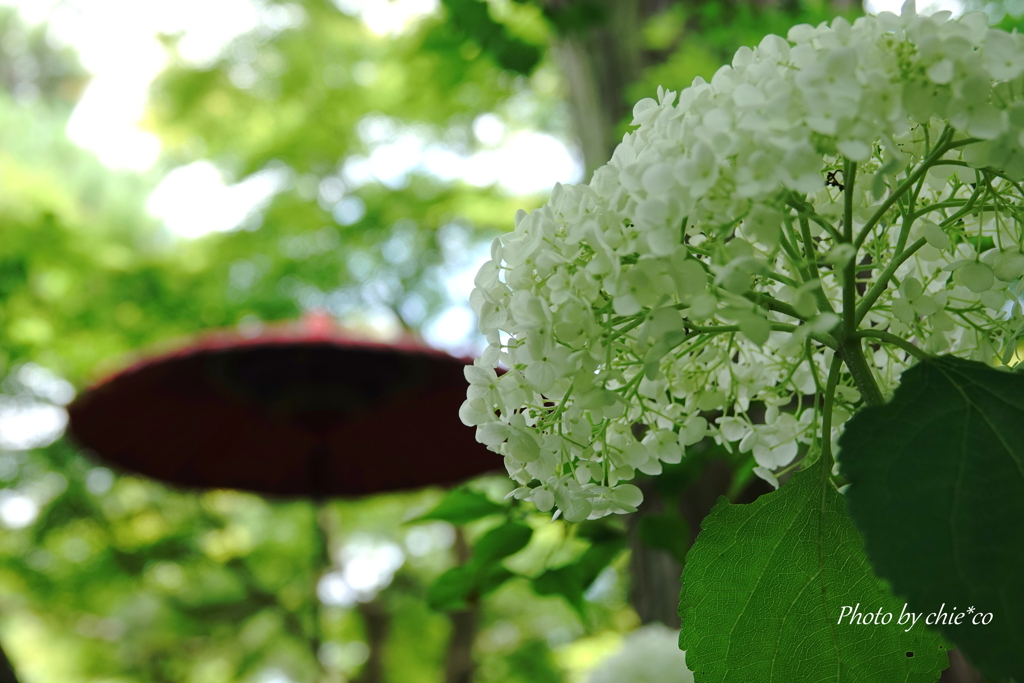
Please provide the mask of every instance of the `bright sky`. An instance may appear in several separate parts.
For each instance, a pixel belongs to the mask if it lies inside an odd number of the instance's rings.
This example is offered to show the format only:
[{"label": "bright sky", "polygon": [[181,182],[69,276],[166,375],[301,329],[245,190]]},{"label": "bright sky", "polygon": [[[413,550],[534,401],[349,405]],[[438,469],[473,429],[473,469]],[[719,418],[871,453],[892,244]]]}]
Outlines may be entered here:
[{"label": "bright sky", "polygon": [[[1,4],[15,5],[29,23],[48,21],[55,41],[74,47],[93,77],[69,124],[68,135],[112,168],[142,170],[152,167],[160,155],[160,140],[137,125],[145,108],[147,88],[168,60],[158,34],[180,34],[179,51],[185,59],[198,64],[211,62],[230,40],[261,25],[282,30],[305,20],[298,6],[268,6],[261,0],[149,0],[0,0]],[[428,172],[446,179],[460,179],[480,186],[496,182],[515,194],[544,191],[558,182],[577,182],[583,172],[562,141],[533,131],[507,131],[504,122],[492,114],[477,120],[474,131],[487,150],[465,157],[439,145],[429,145],[413,132],[404,132],[371,146],[370,156],[350,163],[345,171],[355,183],[375,180],[399,186],[411,171]],[[232,186],[212,163],[200,161],[171,172],[147,205],[151,213],[164,221],[172,232],[183,237],[197,237],[210,232],[236,229],[248,216],[283,186],[285,178],[267,173]],[[382,36],[400,33],[421,17],[438,11],[439,0],[333,0],[341,11],[360,16],[370,30]],[[868,11],[898,11],[903,0],[867,0]],[[921,9],[961,9],[959,0],[920,1]]]},{"label": "bright sky", "polygon": [[184,57],[199,63],[213,59],[229,40],[259,25],[260,15],[252,0],[178,0],[174,2],[139,2],[132,0],[2,0],[6,4],[17,6],[22,16],[30,23],[49,22],[52,39],[76,49],[84,66],[93,76],[69,124],[68,134],[76,143],[95,152],[107,166],[143,171],[152,166],[160,151],[159,141],[152,135],[139,129],[137,123],[143,112],[148,85],[166,64],[167,53],[157,39],[158,33],[183,35],[180,48]]},{"label": "bright sky", "polygon": [[[918,14],[931,14],[938,11],[949,11],[959,15],[963,10],[963,3],[959,0],[916,0]],[[899,13],[903,4],[903,0],[865,0],[864,5],[865,9],[868,13],[875,14],[885,11]]]}]

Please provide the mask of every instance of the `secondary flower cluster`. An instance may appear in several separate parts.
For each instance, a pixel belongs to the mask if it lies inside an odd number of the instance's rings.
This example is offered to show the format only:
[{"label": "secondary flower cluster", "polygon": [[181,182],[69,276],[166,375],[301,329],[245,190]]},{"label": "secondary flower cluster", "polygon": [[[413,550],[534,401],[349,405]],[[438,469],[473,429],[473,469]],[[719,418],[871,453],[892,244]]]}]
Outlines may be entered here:
[{"label": "secondary flower cluster", "polygon": [[[856,260],[856,324],[868,343],[867,363],[884,394],[892,390],[911,359],[894,335],[929,353],[948,352],[985,361],[1012,356],[1024,324],[1018,297],[1024,266],[1020,181],[1024,169],[1024,37],[990,29],[982,14],[917,16],[910,2],[902,13],[790,29],[787,39],[769,35],[754,49],[743,48],[708,83],[700,78],[680,93],[663,90],[634,106],[634,129],[587,185],[556,187],[548,204],[530,214],[517,212],[514,231],[494,241],[489,262],[478,273],[471,301],[490,346],[466,373],[471,386],[460,417],[490,449],[503,455],[509,474],[522,486],[513,493],[547,511],[555,507],[570,521],[635,510],[643,495],[629,482],[637,471],[654,475],[707,435],[754,457],[757,474],[772,482],[799,457],[820,449],[821,395],[843,315],[843,268]],[[849,375],[840,377],[831,439],[861,401]],[[499,363],[511,370],[498,378]]]},{"label": "secondary flower cluster", "polygon": [[678,649],[678,632],[661,624],[655,623],[643,627],[627,635],[619,652],[600,663],[589,677],[586,683],[689,683],[693,683],[694,675],[687,669],[685,653]]}]

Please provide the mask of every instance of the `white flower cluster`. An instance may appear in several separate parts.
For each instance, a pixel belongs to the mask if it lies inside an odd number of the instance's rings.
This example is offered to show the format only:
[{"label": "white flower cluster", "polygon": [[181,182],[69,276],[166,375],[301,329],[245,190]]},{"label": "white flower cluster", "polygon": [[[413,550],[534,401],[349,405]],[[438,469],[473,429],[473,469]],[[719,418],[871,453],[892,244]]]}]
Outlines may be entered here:
[{"label": "white flower cluster", "polygon": [[[909,343],[927,353],[947,352],[987,361],[1013,354],[1024,326],[1019,299],[1024,263],[1020,180],[1024,175],[1024,37],[988,28],[983,14],[917,16],[910,2],[902,13],[791,28],[787,39],[769,35],[754,49],[743,48],[708,83],[700,78],[680,93],[665,91],[634,106],[634,129],[587,185],[557,186],[548,204],[530,214],[518,212],[514,231],[496,240],[470,299],[490,346],[466,373],[471,386],[460,417],[492,451],[502,454],[519,496],[547,512],[555,506],[570,521],[635,510],[643,497],[628,483],[637,471],[655,475],[705,436],[753,456],[759,476],[777,484],[776,475],[820,447],[822,388],[834,354],[843,342],[844,269],[855,259],[856,326],[882,394],[891,392],[910,361]],[[851,374],[839,378],[831,438],[862,401]]]},{"label": "white flower cluster", "polygon": [[693,683],[694,677],[685,665],[685,653],[679,650],[678,643],[679,632],[660,624],[649,624],[627,635],[620,651],[599,664],[587,680],[588,683]]}]

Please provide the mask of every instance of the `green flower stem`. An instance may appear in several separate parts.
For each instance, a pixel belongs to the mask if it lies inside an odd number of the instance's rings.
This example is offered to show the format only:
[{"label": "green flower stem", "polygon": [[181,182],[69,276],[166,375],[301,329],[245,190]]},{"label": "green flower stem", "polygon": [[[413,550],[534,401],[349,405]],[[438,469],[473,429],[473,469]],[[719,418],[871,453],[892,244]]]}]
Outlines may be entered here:
[{"label": "green flower stem", "polygon": [[[732,333],[741,332],[740,327],[735,325],[698,326],[691,323],[687,322],[686,326],[689,331],[700,334],[711,334]],[[828,334],[809,332],[807,336],[822,345],[835,350],[839,349],[839,342],[832,335]],[[792,333],[796,332],[800,327],[794,325],[783,323],[770,323],[770,329],[773,331],[782,331]]]},{"label": "green flower stem", "polygon": [[952,144],[951,140],[954,133],[953,129],[947,126],[941,135],[932,151],[906,180],[900,183],[897,187],[868,220],[862,228],[853,242],[854,247],[858,251],[869,234],[888,211],[905,193],[912,189],[919,179],[949,150],[959,146],[964,142]]},{"label": "green flower stem", "polygon": [[[940,225],[943,227],[949,227],[962,217],[973,211],[978,200],[986,191],[984,184],[979,183],[975,189],[974,193],[968,198],[966,202],[959,210],[951,216],[943,220]],[[983,211],[986,207],[984,204],[981,208]]]},{"label": "green flower stem", "polygon": [[[793,266],[805,280],[811,279],[809,273],[802,267],[803,260],[796,245],[796,233],[792,226],[791,216],[785,213],[784,218],[786,229],[780,231],[780,245],[786,253],[790,260]],[[786,232],[793,232],[793,241],[791,242]]]},{"label": "green flower stem", "polygon": [[[869,405],[879,405],[885,402],[864,354],[859,339],[855,334],[860,319],[857,317],[856,294],[856,277],[857,261],[854,255],[843,267],[843,309],[841,322],[833,332],[838,334],[841,340],[836,352],[836,358],[846,364],[865,402]],[[848,244],[853,241],[853,199],[857,167],[855,162],[844,160],[844,209],[842,242]],[[827,382],[836,381],[835,360]],[[826,401],[831,401],[834,390],[834,384],[831,389],[826,388]],[[822,448],[824,453],[829,432],[824,430]]]},{"label": "green flower stem", "polygon": [[[851,336],[856,329],[857,322],[855,318],[856,302],[856,277],[857,259],[855,253],[844,266],[843,281],[843,329],[845,337]],[[843,243],[850,244],[853,240],[853,201],[857,167],[856,163],[848,160],[844,160],[844,198]]]},{"label": "green flower stem", "polygon": [[902,217],[900,230],[895,247],[895,253],[901,253],[905,248],[913,223],[912,217],[905,213],[902,213]]},{"label": "green flower stem", "polygon": [[[926,240],[922,237],[898,254],[879,276],[878,280],[872,286],[864,296],[857,308],[856,322],[859,324],[881,294],[884,292],[899,266],[926,244]],[[940,225],[945,228],[953,224],[963,216],[971,212],[978,198],[984,192],[981,184],[965,205],[957,212],[943,221]]]},{"label": "green flower stem", "polygon": [[832,420],[836,388],[843,361],[838,354],[832,359],[824,393],[824,405],[822,411],[822,433],[820,452],[822,484],[829,483],[834,463],[834,459],[831,448],[831,438]]},{"label": "green flower stem", "polygon": [[[793,232],[793,242],[787,238],[785,229],[780,234],[780,243],[789,258],[791,264],[804,283],[809,282],[816,279],[814,275],[806,266],[805,260],[801,255],[797,247],[796,234],[792,227],[791,217],[787,214],[784,218],[787,229]],[[819,311],[824,312],[828,311],[834,313],[828,300],[820,286],[814,291]],[[800,287],[794,284],[795,289]]]},{"label": "green flower stem", "polygon": [[[805,257],[809,272],[808,280],[812,279],[812,275],[816,273],[817,252],[812,238],[810,232],[809,224],[807,218],[803,216],[799,216],[799,220],[801,228],[801,234],[803,239],[806,252]],[[836,313],[829,300],[819,280],[819,284],[814,291],[818,304],[819,311],[823,312]]]},{"label": "green flower stem", "polygon": [[861,395],[867,405],[883,405],[885,401],[864,355],[860,340],[857,336],[849,336],[842,343],[836,353],[847,365],[855,384]]},{"label": "green flower stem", "polygon": [[804,254],[806,262],[809,266],[813,266],[817,260],[817,249],[810,231],[809,222],[805,215],[798,215],[799,220],[804,249]]},{"label": "green flower stem", "polygon": [[754,292],[749,292],[743,296],[749,300],[761,307],[769,310],[781,313],[788,316],[802,321],[806,321],[807,317],[802,315],[792,306],[762,293]]},{"label": "green flower stem", "polygon": [[855,332],[854,336],[858,338],[875,338],[899,347],[920,361],[928,358],[928,354],[901,337],[885,331],[872,329],[866,329]]},{"label": "green flower stem", "polygon": [[795,289],[799,288],[800,283],[793,279],[777,273],[772,272],[764,275],[767,278],[789,286]]},{"label": "green flower stem", "polygon": [[875,302],[887,287],[888,283],[900,265],[926,244],[926,240],[922,237],[916,241],[895,257],[880,275],[878,279],[866,293],[858,305],[856,311],[856,322],[859,324]]},{"label": "green flower stem", "polygon": [[805,202],[801,201],[799,197],[791,193],[787,200],[788,204],[795,209],[800,217],[808,219],[816,223],[830,235],[835,242],[842,242],[842,237],[828,221],[816,213],[810,205]]},{"label": "green flower stem", "polygon": [[540,424],[547,424],[554,420],[558,419],[564,411],[568,400],[574,388],[574,382],[571,382],[559,404],[554,411],[549,412],[545,417],[540,420]]},{"label": "green flower stem", "polygon": [[[953,208],[961,208],[971,202],[971,198],[966,199],[955,200],[938,203],[926,206],[920,210],[908,216],[909,219],[915,221],[924,216],[942,209]],[[988,211],[994,211],[998,209],[997,205],[989,204],[985,204],[976,208],[979,210]]]}]

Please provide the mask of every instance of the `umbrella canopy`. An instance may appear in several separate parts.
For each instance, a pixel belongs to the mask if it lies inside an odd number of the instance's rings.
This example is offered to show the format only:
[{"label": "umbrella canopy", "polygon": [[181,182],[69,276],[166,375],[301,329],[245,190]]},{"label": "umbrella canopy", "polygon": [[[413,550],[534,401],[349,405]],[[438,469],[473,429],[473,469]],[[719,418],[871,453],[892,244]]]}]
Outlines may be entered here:
[{"label": "umbrella canopy", "polygon": [[300,331],[276,331],[248,338],[236,333],[219,333],[172,353],[147,359],[92,386],[69,406],[69,432],[75,441],[122,468],[185,487],[242,489],[265,494],[292,496],[351,496],[453,484],[503,467],[500,459],[475,441],[473,431],[462,424],[457,413],[467,391],[463,370],[468,361],[415,343],[385,344],[356,339],[322,325],[308,325]]}]

